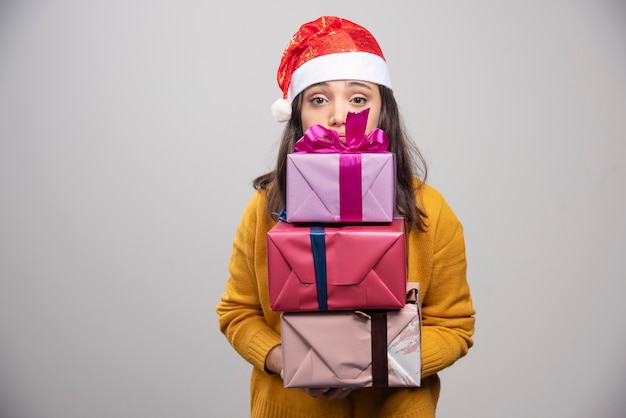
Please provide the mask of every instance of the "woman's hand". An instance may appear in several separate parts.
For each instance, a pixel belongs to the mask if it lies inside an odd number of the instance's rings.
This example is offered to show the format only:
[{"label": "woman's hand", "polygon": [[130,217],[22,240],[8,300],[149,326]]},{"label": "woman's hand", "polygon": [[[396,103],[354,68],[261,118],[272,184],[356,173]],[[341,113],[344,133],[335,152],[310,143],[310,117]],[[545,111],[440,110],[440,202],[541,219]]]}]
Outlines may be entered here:
[{"label": "woman's hand", "polygon": [[345,387],[340,388],[304,388],[305,392],[307,392],[311,397],[316,398],[320,396],[324,396],[328,401],[338,400],[346,398],[353,390],[353,388]]},{"label": "woman's hand", "polygon": [[282,346],[279,344],[271,349],[266,358],[265,365],[266,370],[272,373],[278,374],[282,377]]}]

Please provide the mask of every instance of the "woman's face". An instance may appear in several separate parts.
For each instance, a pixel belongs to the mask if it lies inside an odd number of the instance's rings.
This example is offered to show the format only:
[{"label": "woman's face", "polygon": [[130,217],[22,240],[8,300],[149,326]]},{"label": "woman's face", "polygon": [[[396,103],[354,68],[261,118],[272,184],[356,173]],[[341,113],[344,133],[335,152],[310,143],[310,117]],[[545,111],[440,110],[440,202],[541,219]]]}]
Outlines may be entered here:
[{"label": "woman's face", "polygon": [[302,128],[304,132],[310,127],[317,124],[329,129],[338,130],[341,141],[345,143],[345,120],[348,112],[356,113],[369,108],[369,112],[366,130],[366,134],[377,128],[381,109],[381,97],[378,85],[373,83],[356,80],[336,80],[315,84],[307,88],[303,93],[302,109],[301,115]]}]

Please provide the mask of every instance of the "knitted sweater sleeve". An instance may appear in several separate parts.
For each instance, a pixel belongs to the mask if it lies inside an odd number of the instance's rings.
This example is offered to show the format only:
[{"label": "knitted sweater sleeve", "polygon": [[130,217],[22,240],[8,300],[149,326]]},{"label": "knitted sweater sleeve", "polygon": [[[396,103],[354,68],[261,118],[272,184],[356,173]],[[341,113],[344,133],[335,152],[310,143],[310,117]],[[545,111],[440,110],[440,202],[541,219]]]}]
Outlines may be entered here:
[{"label": "knitted sweater sleeve", "polygon": [[271,218],[266,213],[264,192],[256,192],[250,200],[243,213],[235,235],[229,267],[230,275],[226,282],[226,288],[216,308],[220,330],[238,353],[247,361],[261,370],[265,370],[265,360],[269,351],[281,342],[279,331],[279,315],[269,309],[266,269],[266,234],[272,224]]},{"label": "knitted sweater sleeve", "polygon": [[466,276],[466,256],[463,229],[462,225],[441,195],[426,185],[423,195],[428,215],[428,233],[413,234],[410,242],[414,245],[411,250],[414,254],[412,262],[422,287],[422,318],[423,322],[422,333],[422,377],[429,376],[449,366],[465,355],[473,344],[472,336],[474,332],[475,313]]}]

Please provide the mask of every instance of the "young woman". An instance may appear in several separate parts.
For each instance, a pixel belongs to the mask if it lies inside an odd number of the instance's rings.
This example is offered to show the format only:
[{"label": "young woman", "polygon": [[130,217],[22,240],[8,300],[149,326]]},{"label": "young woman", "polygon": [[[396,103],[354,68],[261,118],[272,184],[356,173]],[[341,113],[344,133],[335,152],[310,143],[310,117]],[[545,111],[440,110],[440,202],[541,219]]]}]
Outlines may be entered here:
[{"label": "young woman", "polygon": [[[466,275],[466,257],[462,225],[439,192],[426,183],[426,166],[417,148],[407,137],[392,90],[387,64],[378,43],[369,31],[351,21],[333,16],[324,16],[302,25],[293,36],[283,54],[278,71],[278,82],[284,97],[271,106],[276,120],[286,123],[274,170],[253,180],[255,191],[243,213],[234,241],[226,289],[217,307],[220,329],[237,352],[253,366],[250,384],[251,417],[368,417],[434,417],[440,389],[438,373],[466,354],[473,343],[474,311]],[[366,133],[381,128],[389,137],[389,151],[395,153],[397,169],[396,194],[396,214],[406,217],[409,227],[407,242],[408,281],[420,282],[422,313],[422,334],[421,347],[422,365],[421,388],[285,388],[281,379],[282,361],[280,314],[270,308],[269,300],[266,243],[267,233],[276,223],[286,201],[286,158],[307,129],[316,124],[337,131],[343,140],[347,113],[369,109]]]}]

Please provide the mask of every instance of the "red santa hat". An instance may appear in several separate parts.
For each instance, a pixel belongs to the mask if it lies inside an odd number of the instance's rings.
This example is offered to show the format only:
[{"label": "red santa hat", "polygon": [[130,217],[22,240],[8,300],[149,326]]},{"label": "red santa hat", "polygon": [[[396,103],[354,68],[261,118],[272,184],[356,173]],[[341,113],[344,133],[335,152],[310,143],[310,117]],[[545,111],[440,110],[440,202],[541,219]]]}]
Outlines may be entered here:
[{"label": "red santa hat", "polygon": [[284,122],[290,119],[292,101],[302,91],[313,84],[332,80],[353,79],[366,81],[392,88],[388,67],[380,47],[373,35],[362,26],[343,18],[332,16],[322,16],[316,20],[303,24],[291,39],[283,53],[277,74],[278,84],[283,93],[283,97],[272,104],[272,113],[277,121]]}]

